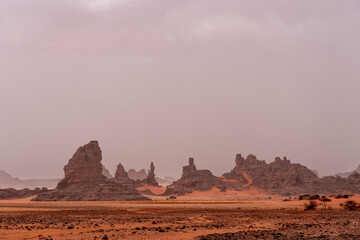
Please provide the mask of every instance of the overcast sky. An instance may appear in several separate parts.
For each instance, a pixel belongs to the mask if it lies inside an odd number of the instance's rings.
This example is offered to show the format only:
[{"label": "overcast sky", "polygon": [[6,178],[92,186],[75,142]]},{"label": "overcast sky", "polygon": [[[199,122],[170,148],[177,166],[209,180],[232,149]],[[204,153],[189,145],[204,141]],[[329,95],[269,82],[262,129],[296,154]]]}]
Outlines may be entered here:
[{"label": "overcast sky", "polygon": [[356,0],[321,1],[269,0],[77,0],[0,0],[0,169],[22,178],[50,178],[63,176],[63,167],[78,147],[92,140],[98,140],[103,151],[103,163],[113,174],[119,161],[127,168],[148,168],[151,161],[155,163],[157,175],[178,177],[189,156],[194,157],[198,169],[208,169],[218,176],[233,169],[235,153],[254,154],[260,159],[270,162],[277,156],[287,156],[291,161],[303,164],[323,175],[353,170],[360,162],[360,2]]}]

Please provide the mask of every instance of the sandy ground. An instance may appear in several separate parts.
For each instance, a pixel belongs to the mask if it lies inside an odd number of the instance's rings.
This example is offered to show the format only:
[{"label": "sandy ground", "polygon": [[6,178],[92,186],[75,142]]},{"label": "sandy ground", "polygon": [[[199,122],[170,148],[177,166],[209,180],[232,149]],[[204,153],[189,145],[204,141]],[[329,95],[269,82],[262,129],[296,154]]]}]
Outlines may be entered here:
[{"label": "sandy ground", "polygon": [[[31,202],[30,198],[19,200],[0,200],[0,239],[176,239],[309,239],[313,238],[338,239],[360,239],[360,211],[355,212],[342,210],[339,204],[346,201],[346,199],[333,199],[326,209],[322,206],[317,211],[303,211],[303,204],[307,201],[298,201],[294,200],[283,202],[283,198],[274,197],[270,200],[260,199],[225,200],[211,201],[199,200],[198,192],[174,201],[129,202]],[[360,196],[353,199],[360,202]]]}]

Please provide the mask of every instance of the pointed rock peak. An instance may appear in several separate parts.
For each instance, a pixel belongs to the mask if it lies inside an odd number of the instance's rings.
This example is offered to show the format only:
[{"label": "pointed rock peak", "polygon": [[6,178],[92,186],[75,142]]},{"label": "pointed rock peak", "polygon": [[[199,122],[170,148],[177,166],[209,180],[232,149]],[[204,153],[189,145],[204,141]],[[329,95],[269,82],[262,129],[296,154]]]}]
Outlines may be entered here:
[{"label": "pointed rock peak", "polygon": [[245,159],[243,158],[241,154],[236,154],[236,158],[235,161],[236,165],[239,165],[237,166],[242,165],[242,162],[243,164]]},{"label": "pointed rock peak", "polygon": [[155,167],[153,163],[154,162],[151,162],[149,172],[148,170],[148,175],[155,175]]},{"label": "pointed rock peak", "polygon": [[97,141],[91,141],[90,143],[86,144],[78,149],[68,163],[64,168],[65,173],[65,177],[69,177],[75,179],[79,179],[87,181],[93,179],[104,178],[102,173],[103,167],[101,163],[102,157],[102,153]]},{"label": "pointed rock peak", "polygon": [[117,169],[115,173],[115,178],[118,179],[129,179],[128,174],[125,170],[122,164],[120,162],[117,166]]}]

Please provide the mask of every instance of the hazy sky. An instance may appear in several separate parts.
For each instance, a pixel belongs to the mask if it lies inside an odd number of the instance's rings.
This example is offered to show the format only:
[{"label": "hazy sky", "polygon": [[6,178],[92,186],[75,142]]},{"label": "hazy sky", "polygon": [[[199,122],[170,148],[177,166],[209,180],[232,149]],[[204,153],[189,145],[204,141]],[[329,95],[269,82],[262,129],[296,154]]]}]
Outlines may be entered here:
[{"label": "hazy sky", "polygon": [[47,178],[63,176],[63,167],[78,147],[92,140],[98,140],[103,151],[103,163],[113,174],[119,161],[127,168],[147,168],[152,160],[155,164],[157,176],[179,176],[189,156],[195,157],[195,163],[199,169],[208,169],[218,175],[233,169],[235,153],[252,154],[271,163],[276,156],[283,156],[317,170],[322,175],[353,170],[360,162],[360,2],[356,0],[320,1],[268,0],[59,0],[0,0],[0,169],[23,178]]}]

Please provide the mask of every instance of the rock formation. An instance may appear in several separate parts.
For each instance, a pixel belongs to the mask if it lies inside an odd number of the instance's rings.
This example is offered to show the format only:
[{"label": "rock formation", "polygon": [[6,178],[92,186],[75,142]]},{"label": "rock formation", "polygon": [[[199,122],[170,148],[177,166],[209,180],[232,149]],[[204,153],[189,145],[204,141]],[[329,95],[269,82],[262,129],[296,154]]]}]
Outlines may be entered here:
[{"label": "rock formation", "polygon": [[142,170],[137,171],[133,169],[129,169],[128,174],[129,178],[136,181],[137,180],[143,180],[147,177],[147,173],[146,173],[145,169],[140,169]]},{"label": "rock formation", "polygon": [[82,201],[86,200],[90,201],[127,200],[147,200],[147,198],[139,194],[137,190],[133,186],[127,185],[123,185],[117,182],[108,179],[102,174],[103,168],[101,163],[102,157],[102,153],[97,141],[91,141],[91,142],[79,148],[64,168],[65,173],[65,177],[60,181],[55,190],[38,195],[35,199],[37,201]]},{"label": "rock formation", "polygon": [[141,183],[146,184],[152,186],[159,186],[159,185],[155,178],[155,167],[153,163],[154,162],[151,162],[147,177],[143,180],[142,179]]},{"label": "rock formation", "polygon": [[238,154],[235,161],[236,165],[229,173],[222,174],[225,180],[235,180],[227,184],[228,188],[236,190],[240,190],[244,188],[253,186],[264,190],[271,194],[289,195],[298,194],[331,193],[335,193],[352,192],[350,193],[360,192],[360,186],[357,186],[359,177],[355,174],[351,178],[345,179],[338,177],[326,177],[320,178],[311,170],[300,164],[291,163],[285,156],[283,159],[277,157],[274,162],[267,164],[265,161],[257,160],[255,156],[250,154],[245,160]]},{"label": "rock formation", "polygon": [[114,181],[119,183],[123,185],[126,185],[133,188],[136,188],[137,185],[136,182],[128,177],[128,174],[125,169],[121,163],[120,162],[117,166],[117,169],[115,173],[115,178],[113,179]]},{"label": "rock formation", "polygon": [[221,179],[215,176],[208,170],[197,170],[194,162],[194,158],[189,158],[189,165],[183,167],[183,172],[181,177],[179,180],[175,181],[169,186],[167,188],[164,195],[172,195],[170,194],[182,195],[193,192],[194,190],[199,191],[208,191],[215,187],[219,188],[220,190],[224,191],[226,188],[225,184],[223,183]]},{"label": "rock formation", "polygon": [[128,180],[129,178],[128,174],[125,170],[122,164],[120,162],[117,166],[117,169],[115,173],[115,179],[124,179]]}]

